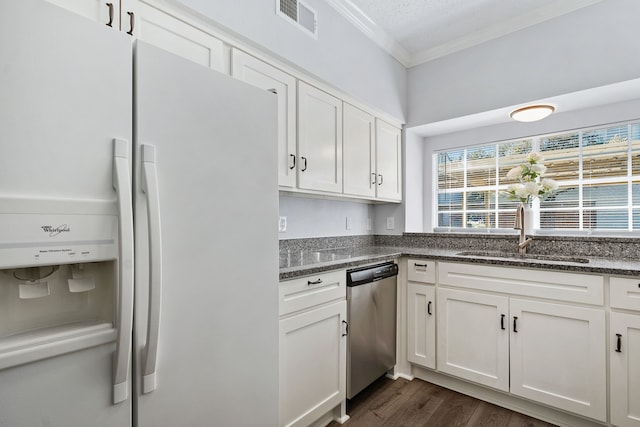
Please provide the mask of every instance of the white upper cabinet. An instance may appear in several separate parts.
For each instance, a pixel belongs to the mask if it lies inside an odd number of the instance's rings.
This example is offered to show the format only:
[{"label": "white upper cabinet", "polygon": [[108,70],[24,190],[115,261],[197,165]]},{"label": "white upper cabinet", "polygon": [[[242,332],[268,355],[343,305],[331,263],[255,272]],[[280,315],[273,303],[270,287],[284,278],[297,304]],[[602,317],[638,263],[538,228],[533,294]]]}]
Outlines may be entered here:
[{"label": "white upper cabinet", "polygon": [[204,31],[186,23],[172,15],[155,7],[150,3],[139,0],[46,0],[52,3],[119,31],[123,32],[182,57],[218,71],[225,72],[223,42]]},{"label": "white upper cabinet", "polygon": [[345,102],[343,112],[343,148],[344,194],[389,201],[400,201],[402,197],[401,140],[401,130]]},{"label": "white upper cabinet", "polygon": [[111,27],[117,30],[120,30],[120,0],[47,0],[47,1],[63,8],[74,12],[89,19]]},{"label": "white upper cabinet", "polygon": [[121,30],[131,32],[133,36],[158,47],[202,65],[218,71],[227,73],[224,64],[224,43],[208,33],[177,18],[163,11],[144,1],[130,0],[122,0]]},{"label": "white upper cabinet", "polygon": [[342,101],[335,97],[299,80],[298,87],[298,186],[303,189],[335,193],[342,193],[342,152],[343,148],[342,129]]},{"label": "white upper cabinet", "polygon": [[280,187],[295,187],[297,183],[296,170],[299,163],[296,148],[296,79],[292,76],[233,47],[232,52],[232,73],[233,77],[265,90],[273,91],[278,97],[278,181]]},{"label": "white upper cabinet", "polygon": [[343,103],[343,158],[344,194],[374,198],[376,194],[375,149],[375,117],[347,103]]},{"label": "white upper cabinet", "polygon": [[379,119],[376,119],[376,165],[377,183],[376,195],[378,199],[397,201],[402,200],[402,164],[401,141],[401,130]]}]

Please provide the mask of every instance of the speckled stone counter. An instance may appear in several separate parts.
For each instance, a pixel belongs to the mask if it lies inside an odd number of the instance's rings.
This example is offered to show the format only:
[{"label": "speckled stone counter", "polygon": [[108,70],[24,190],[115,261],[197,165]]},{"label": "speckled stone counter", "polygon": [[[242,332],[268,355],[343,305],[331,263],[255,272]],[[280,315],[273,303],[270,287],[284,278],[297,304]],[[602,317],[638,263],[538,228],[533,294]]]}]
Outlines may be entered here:
[{"label": "speckled stone counter", "polygon": [[[640,276],[640,257],[637,256],[638,244],[635,239],[589,238],[536,238],[537,251],[531,251],[534,258],[537,254],[551,258],[557,254],[561,260],[540,259],[518,256],[514,246],[514,239],[510,236],[466,236],[454,235],[444,236],[445,242],[429,235],[415,235],[407,234],[403,236],[356,236],[352,239],[346,238],[332,238],[328,245],[323,247],[323,239],[305,239],[310,242],[292,241],[281,244],[280,255],[280,280],[286,280],[301,276],[397,259],[402,256],[435,260],[528,268],[550,269],[562,271],[631,276]],[[345,247],[331,247],[332,244],[348,245]],[[577,258],[580,262],[572,262],[571,255]],[[473,254],[464,255],[463,252],[473,252]]]}]

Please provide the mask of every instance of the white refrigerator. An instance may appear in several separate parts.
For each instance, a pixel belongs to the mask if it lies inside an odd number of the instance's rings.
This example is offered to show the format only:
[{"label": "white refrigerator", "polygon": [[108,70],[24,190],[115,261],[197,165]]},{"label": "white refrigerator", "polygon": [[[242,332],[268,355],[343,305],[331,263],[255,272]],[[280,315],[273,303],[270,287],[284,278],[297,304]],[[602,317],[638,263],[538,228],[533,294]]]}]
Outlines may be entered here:
[{"label": "white refrigerator", "polygon": [[40,0],[0,3],[0,426],[276,426],[278,421],[277,241],[276,96],[140,42],[132,43],[129,36],[72,14]]}]

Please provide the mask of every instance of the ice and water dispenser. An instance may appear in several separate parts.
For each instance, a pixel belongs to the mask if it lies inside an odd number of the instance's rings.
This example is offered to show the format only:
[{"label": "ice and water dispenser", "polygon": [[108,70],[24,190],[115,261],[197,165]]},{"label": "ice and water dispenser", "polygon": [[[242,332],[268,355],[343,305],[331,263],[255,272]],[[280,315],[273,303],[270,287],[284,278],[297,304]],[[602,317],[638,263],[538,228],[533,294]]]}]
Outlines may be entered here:
[{"label": "ice and water dispenser", "polygon": [[14,213],[0,213],[0,369],[116,340],[115,324],[116,320],[118,243],[117,214],[113,203],[95,202],[65,204],[57,209],[49,203],[49,208],[60,211],[55,214],[38,214],[36,206],[48,203],[33,204],[23,200],[20,208],[13,209]]}]

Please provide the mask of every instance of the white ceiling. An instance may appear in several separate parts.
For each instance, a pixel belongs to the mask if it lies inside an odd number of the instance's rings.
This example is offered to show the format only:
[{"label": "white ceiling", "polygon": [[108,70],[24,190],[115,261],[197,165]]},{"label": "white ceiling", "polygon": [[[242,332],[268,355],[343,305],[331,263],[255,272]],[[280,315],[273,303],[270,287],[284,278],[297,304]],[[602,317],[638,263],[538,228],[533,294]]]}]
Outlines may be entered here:
[{"label": "white ceiling", "polygon": [[367,35],[407,67],[413,66],[508,34],[598,2],[603,0],[326,0],[336,9]]}]

